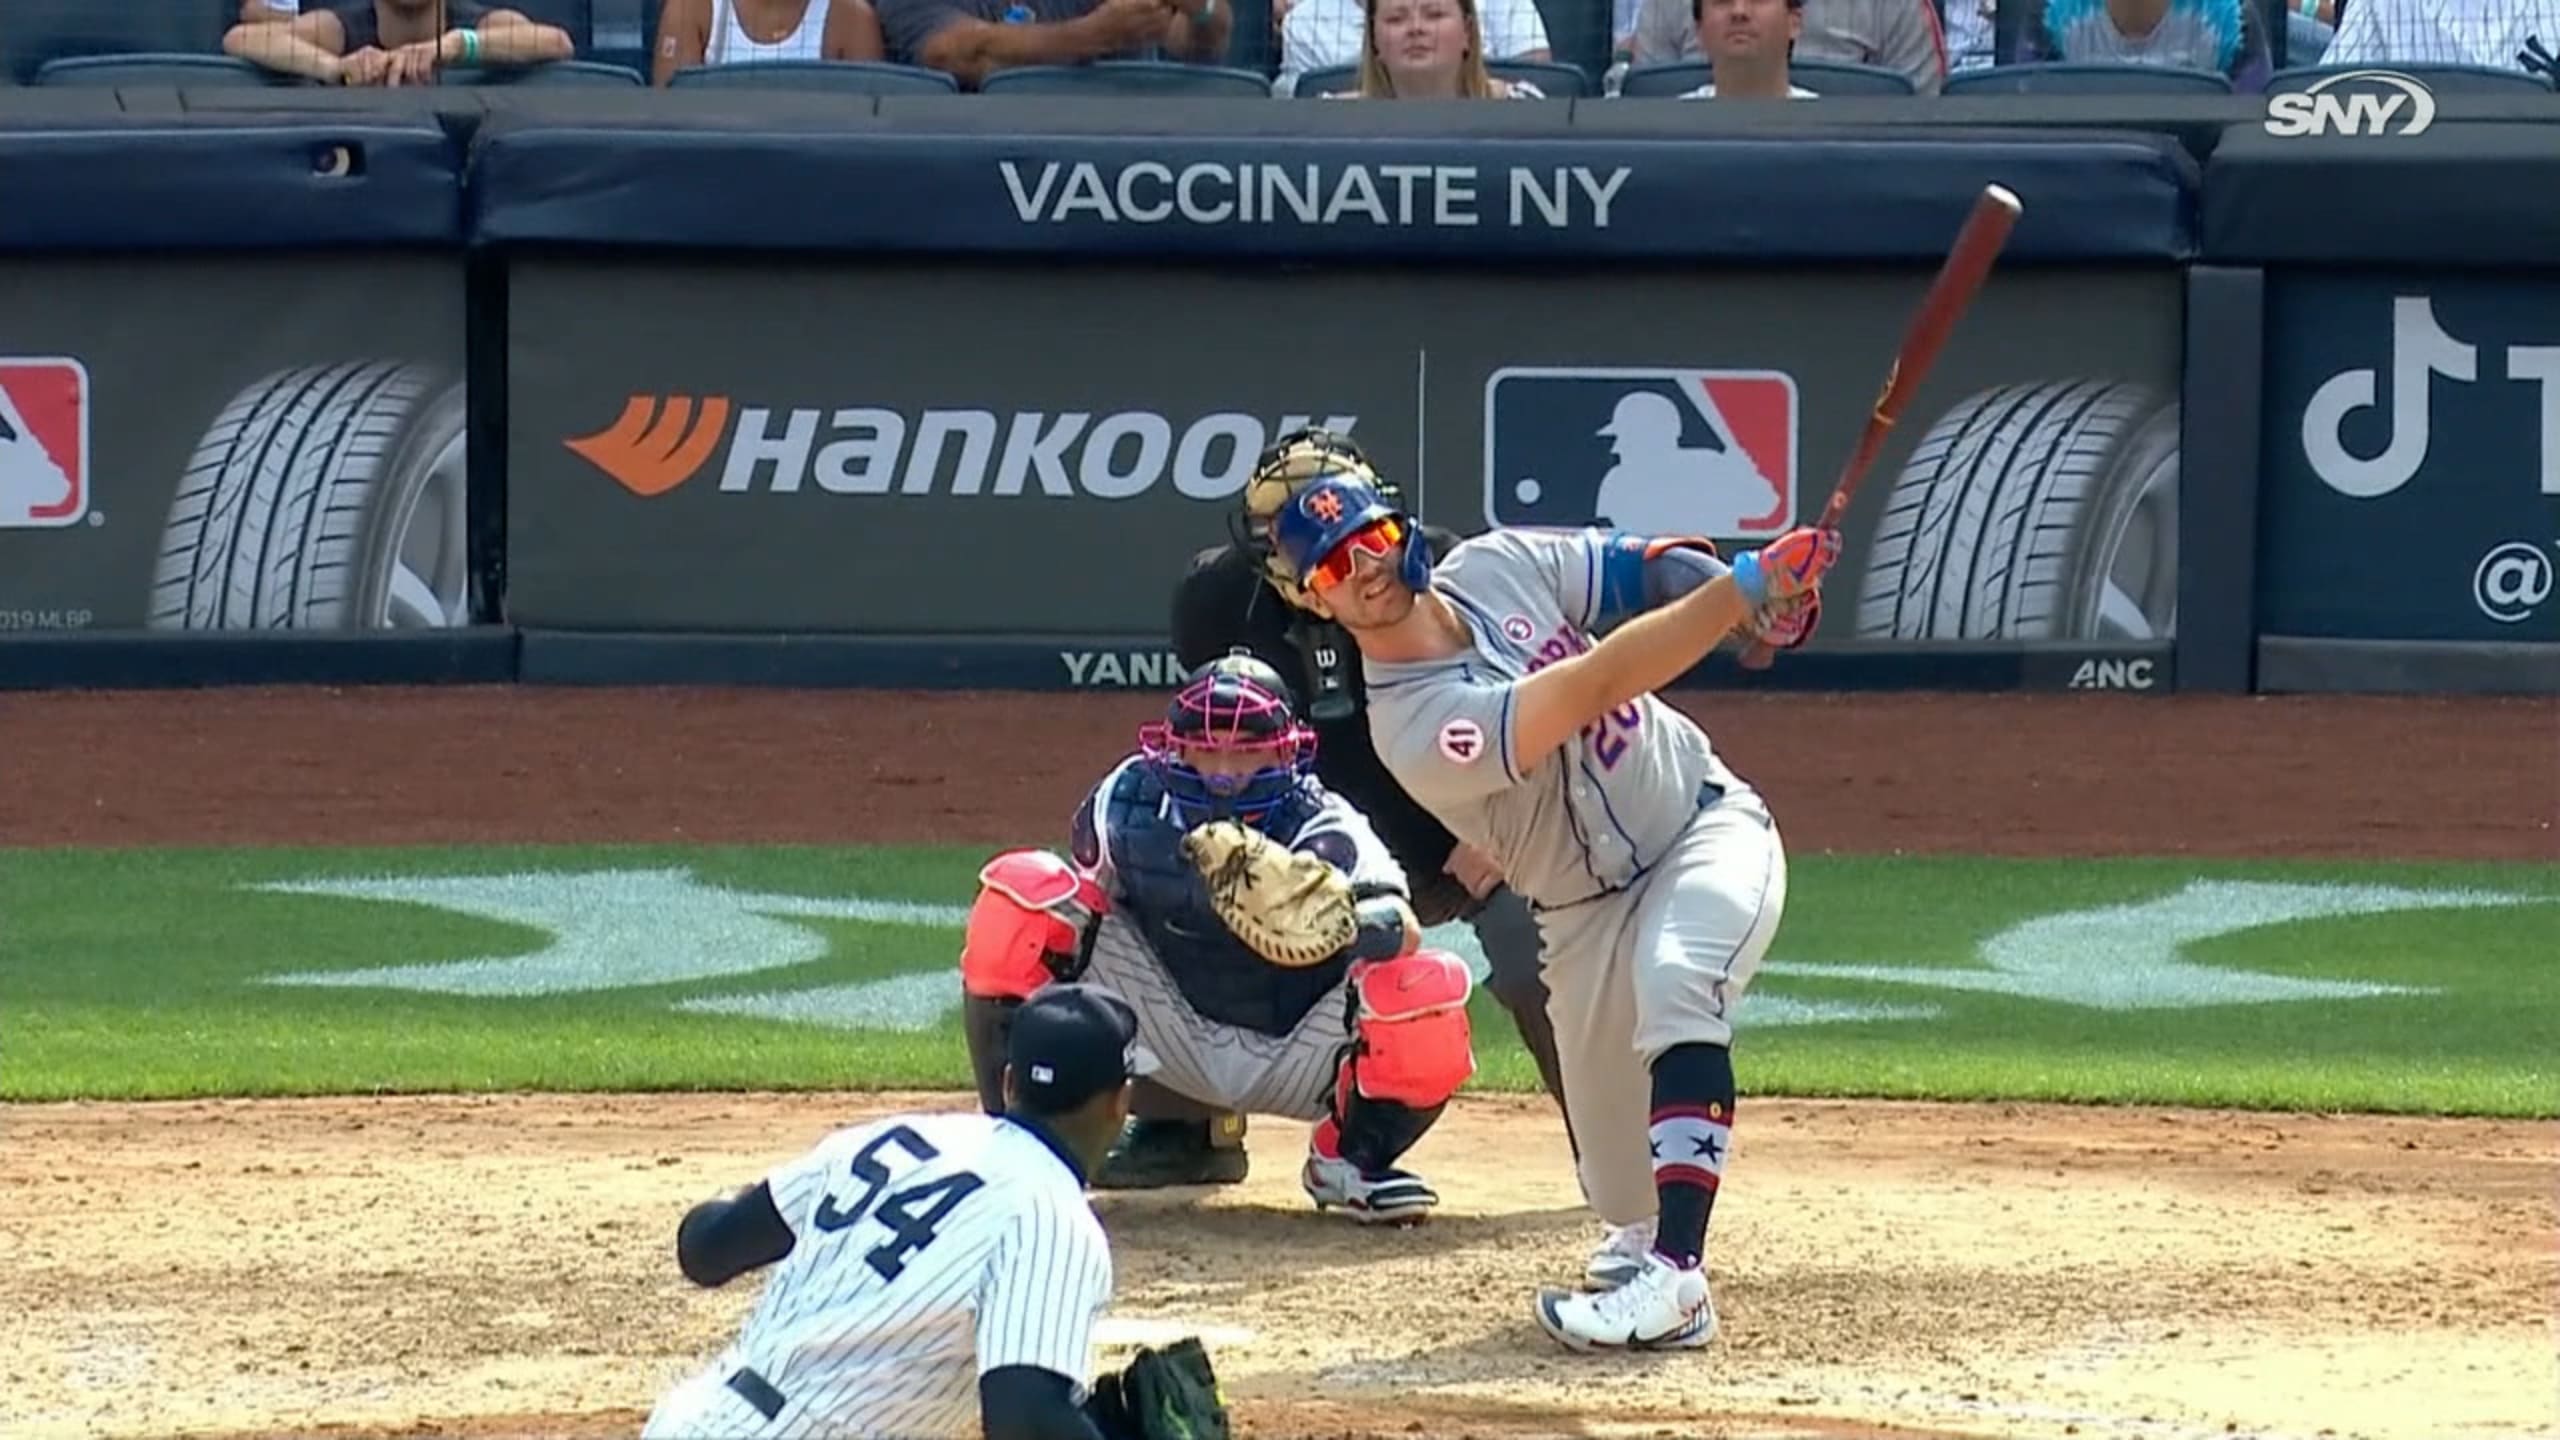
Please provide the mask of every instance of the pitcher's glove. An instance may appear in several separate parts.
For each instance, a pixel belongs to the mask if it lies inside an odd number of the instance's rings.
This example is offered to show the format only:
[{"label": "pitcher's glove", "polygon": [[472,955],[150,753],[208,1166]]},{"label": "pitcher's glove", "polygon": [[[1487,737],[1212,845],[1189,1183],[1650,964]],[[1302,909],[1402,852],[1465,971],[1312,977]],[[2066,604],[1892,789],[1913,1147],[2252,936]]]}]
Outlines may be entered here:
[{"label": "pitcher's glove", "polygon": [[1314,854],[1291,850],[1266,834],[1233,820],[1217,820],[1192,829],[1182,840],[1183,855],[1205,881],[1211,906],[1238,939],[1268,961],[1290,969],[1320,965],[1342,953],[1356,938],[1358,923],[1356,901],[1347,876]]},{"label": "pitcher's glove", "polygon": [[1192,1336],[1160,1349],[1141,1347],[1124,1369],[1099,1376],[1083,1408],[1105,1440],[1231,1440],[1233,1430],[1202,1341]]}]

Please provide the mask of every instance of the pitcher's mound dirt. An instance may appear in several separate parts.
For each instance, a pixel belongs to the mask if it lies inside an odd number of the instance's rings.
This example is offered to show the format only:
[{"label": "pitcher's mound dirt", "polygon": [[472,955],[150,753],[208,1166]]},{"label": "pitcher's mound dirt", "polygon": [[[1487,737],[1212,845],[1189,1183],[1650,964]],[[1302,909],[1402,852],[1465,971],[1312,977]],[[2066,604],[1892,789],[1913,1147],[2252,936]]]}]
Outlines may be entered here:
[{"label": "pitcher's mound dirt", "polygon": [[[1652,1357],[1572,1357],[1538,1331],[1526,1308],[1534,1287],[1573,1278],[1597,1232],[1572,1185],[1561,1124],[1543,1100],[1484,1096],[1457,1105],[1412,1157],[1446,1197],[1429,1225],[1369,1231],[1313,1212],[1294,1182],[1304,1127],[1256,1120],[1253,1177],[1238,1189],[1100,1196],[1116,1259],[1115,1341],[1203,1333],[1250,1437],[1983,1435],[2153,1440],[2162,1435],[2524,1437],[2551,1419],[2554,1166],[2547,1127],[2480,1122],[1746,1100],[1712,1256],[1724,1333],[1711,1350]],[[0,1432],[24,1440],[73,1435],[266,1434],[331,1424],[346,1435],[634,1434],[654,1396],[726,1342],[756,1286],[696,1291],[672,1265],[673,1223],[692,1201],[749,1180],[836,1125],[906,1105],[966,1105],[965,1096],[781,1096],[398,1099],[18,1107],[0,1190],[15,1301],[0,1385]]]}]

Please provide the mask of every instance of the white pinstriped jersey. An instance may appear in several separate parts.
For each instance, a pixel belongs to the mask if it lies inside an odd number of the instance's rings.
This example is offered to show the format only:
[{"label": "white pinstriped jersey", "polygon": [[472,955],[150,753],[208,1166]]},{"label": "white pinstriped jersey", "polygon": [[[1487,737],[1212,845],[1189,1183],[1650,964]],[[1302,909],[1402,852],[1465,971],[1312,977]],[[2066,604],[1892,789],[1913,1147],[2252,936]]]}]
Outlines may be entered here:
[{"label": "white pinstriped jersey", "polygon": [[1035,1133],[1008,1119],[965,1113],[907,1115],[839,1131],[766,1177],[776,1207],[795,1237],[714,1373],[749,1365],[786,1398],[782,1410],[752,1435],[758,1440],[801,1440],[805,1437],[977,1437],[983,1432],[976,1379],[992,1369],[1026,1364],[1063,1374],[1085,1393],[1095,1321],[1113,1293],[1113,1271],[1107,1240],[1076,1175]]},{"label": "white pinstriped jersey", "polygon": [[2465,64],[2504,69],[2523,69],[2519,57],[2528,41],[2537,41],[2544,53],[2560,55],[2560,0],[2344,0],[2335,34],[2319,63],[2324,66],[2418,63]]},{"label": "white pinstriped jersey", "polygon": [[1434,566],[1430,583],[1468,623],[1473,645],[1455,656],[1419,662],[1364,660],[1371,732],[1379,755],[1398,781],[1462,840],[1489,854],[1513,888],[1535,903],[1556,908],[1627,888],[1661,858],[1700,810],[1703,789],[1756,804],[1755,792],[1725,765],[1695,721],[1652,694],[1637,697],[1530,764],[1513,753],[1513,691],[1530,673],[1588,650],[1602,621],[1603,557],[1617,538],[1611,531],[1519,527],[1469,538]]}]

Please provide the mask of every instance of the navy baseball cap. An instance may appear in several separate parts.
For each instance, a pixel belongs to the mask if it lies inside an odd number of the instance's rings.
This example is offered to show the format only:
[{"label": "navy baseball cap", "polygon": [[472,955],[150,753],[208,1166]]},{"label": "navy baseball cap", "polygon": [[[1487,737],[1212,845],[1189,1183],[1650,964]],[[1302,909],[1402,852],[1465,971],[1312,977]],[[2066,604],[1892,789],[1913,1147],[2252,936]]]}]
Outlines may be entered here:
[{"label": "navy baseball cap", "polygon": [[1017,1008],[1012,1017],[1007,1049],[1018,1096],[1036,1111],[1053,1114],[1071,1110],[1095,1096],[1157,1069],[1154,1055],[1139,1041],[1135,1010],[1111,992],[1088,984],[1053,984],[1040,989]]}]

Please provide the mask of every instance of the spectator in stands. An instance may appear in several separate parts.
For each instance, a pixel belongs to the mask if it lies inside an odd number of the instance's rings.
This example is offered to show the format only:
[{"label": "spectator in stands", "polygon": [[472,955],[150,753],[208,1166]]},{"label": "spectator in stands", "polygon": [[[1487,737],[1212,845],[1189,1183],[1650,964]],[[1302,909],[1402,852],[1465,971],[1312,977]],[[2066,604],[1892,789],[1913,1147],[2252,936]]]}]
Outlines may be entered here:
[{"label": "spectator in stands", "polygon": [[1367,0],[1369,15],[1357,91],[1327,98],[1405,98],[1428,99],[1473,98],[1542,99],[1545,92],[1530,82],[1501,79],[1488,73],[1476,0]]},{"label": "spectator in stands", "polygon": [[1804,0],[1695,0],[1699,41],[1713,72],[1710,82],[1682,94],[1682,99],[1815,99],[1816,91],[1790,83],[1790,51],[1801,31]]},{"label": "spectator in stands", "polygon": [[224,35],[224,52],[269,69],[349,86],[391,86],[432,83],[439,68],[534,64],[571,58],[575,46],[565,30],[535,22],[519,11],[493,7],[478,0],[338,0],[331,4],[304,9],[289,19],[243,20]]},{"label": "spectator in stands", "polygon": [[[1367,47],[1368,14],[1366,0],[1273,0],[1282,56],[1276,89],[1283,95],[1292,94],[1298,77],[1308,71],[1361,63]],[[1488,60],[1548,61],[1553,57],[1550,39],[1536,0],[1481,0],[1480,23],[1484,41],[1483,52]]]},{"label": "spectator in stands", "polygon": [[1032,65],[1074,65],[1102,59],[1170,58],[1197,63],[1217,63],[1226,55],[1233,19],[1230,0],[876,0],[892,59],[945,71],[972,89],[998,69]]},{"label": "spectator in stands", "polygon": [[2318,63],[2324,66],[2387,64],[2457,64],[2540,72],[2540,66],[2524,59],[2538,47],[2542,55],[2560,54],[2560,0],[2356,0],[2344,0],[2335,8],[2335,36]]},{"label": "spectator in stands", "polygon": [[2259,0],[2010,0],[2027,5],[2022,20],[2019,60],[2151,65],[2212,71],[2227,76],[2238,90],[2262,91],[2271,68]]},{"label": "spectator in stands", "polygon": [[[1805,0],[1795,58],[1864,64],[1902,72],[1921,95],[1937,94],[1943,84],[1947,63],[1935,0]],[[1642,0],[1632,52],[1634,65],[1704,59],[1692,0]]]},{"label": "spectator in stands", "polygon": [[1996,61],[1994,24],[1996,0],[1944,0],[1942,12],[1942,32],[1950,72],[1992,66]]},{"label": "spectator in stands", "polygon": [[870,0],[662,0],[652,83],[665,87],[677,70],[693,66],[751,64],[790,61],[881,61],[887,56],[881,24]]}]

